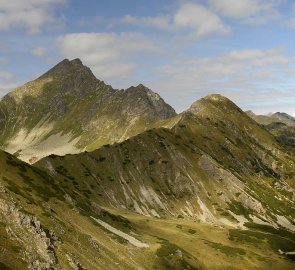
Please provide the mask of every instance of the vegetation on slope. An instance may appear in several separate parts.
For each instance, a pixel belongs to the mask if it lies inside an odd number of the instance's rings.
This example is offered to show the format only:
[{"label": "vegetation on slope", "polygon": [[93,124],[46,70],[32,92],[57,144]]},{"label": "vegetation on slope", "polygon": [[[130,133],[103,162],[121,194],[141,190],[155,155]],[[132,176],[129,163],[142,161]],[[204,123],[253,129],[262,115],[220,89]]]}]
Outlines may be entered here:
[{"label": "vegetation on slope", "polygon": [[35,165],[53,174],[65,190],[72,190],[71,195],[79,201],[85,201],[108,207],[133,210],[139,213],[158,217],[169,216],[189,216],[198,218],[202,222],[219,224],[230,223],[240,226],[239,215],[250,221],[255,217],[270,224],[279,224],[278,216],[285,216],[292,226],[294,219],[294,209],[292,204],[294,191],[294,156],[286,154],[283,148],[270,133],[258,125],[230,101],[220,96],[215,95],[206,98],[194,104],[189,111],[184,113],[170,129],[162,128],[150,130],[118,144],[107,145],[95,151],[61,157],[53,155],[40,161]]}]

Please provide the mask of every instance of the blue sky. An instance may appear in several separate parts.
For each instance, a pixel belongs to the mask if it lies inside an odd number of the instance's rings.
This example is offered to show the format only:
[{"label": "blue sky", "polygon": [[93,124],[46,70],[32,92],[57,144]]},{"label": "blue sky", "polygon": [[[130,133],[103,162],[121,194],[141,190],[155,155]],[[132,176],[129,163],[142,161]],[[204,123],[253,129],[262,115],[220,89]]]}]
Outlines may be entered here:
[{"label": "blue sky", "polygon": [[124,88],[142,83],[157,92],[169,103],[179,111],[186,109],[197,99],[211,93],[220,93],[230,98],[245,110],[251,109],[257,113],[266,113],[274,111],[284,111],[295,116],[295,2],[290,0],[148,0],[111,0],[107,1],[91,0],[16,0],[6,1],[0,0],[0,96],[21,84],[35,78],[63,59],[80,58],[85,65],[89,66],[97,77],[116,88]]}]

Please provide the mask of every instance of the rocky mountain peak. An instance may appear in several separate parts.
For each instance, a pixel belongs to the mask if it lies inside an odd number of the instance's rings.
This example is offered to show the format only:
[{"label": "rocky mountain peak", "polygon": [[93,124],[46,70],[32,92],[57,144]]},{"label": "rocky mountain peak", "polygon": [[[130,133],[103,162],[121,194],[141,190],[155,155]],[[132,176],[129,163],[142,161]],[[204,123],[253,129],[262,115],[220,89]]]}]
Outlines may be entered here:
[{"label": "rocky mountain peak", "polygon": [[[20,152],[19,157],[30,162],[44,156],[45,151],[41,150],[46,148],[46,154],[63,153],[62,148],[67,144],[67,153],[76,153],[84,149],[93,150],[103,145],[124,140],[154,126],[156,122],[170,118],[176,115],[174,109],[163,100],[160,96],[141,84],[126,90],[116,90],[96,78],[88,67],[84,66],[80,59],[65,59],[59,63],[39,78],[19,87],[4,97],[0,104],[2,111],[6,111],[9,119],[0,111],[0,129],[6,127],[6,133],[0,134],[0,139],[3,138],[2,143],[4,149],[11,153]],[[47,143],[49,137],[50,147]],[[18,129],[15,130],[16,122]],[[23,142],[27,138],[26,144]],[[57,152],[58,148],[62,152]]]},{"label": "rocky mountain peak", "polygon": [[133,98],[137,98],[137,100],[142,101],[147,106],[158,116],[162,119],[166,119],[175,116],[176,114],[175,110],[161,98],[159,94],[156,93],[147,87],[142,84],[137,85],[136,87],[132,86],[126,90],[127,95]]},{"label": "rocky mountain peak", "polygon": [[96,79],[89,67],[85,66],[79,58],[77,58],[72,60],[66,59],[63,60],[56,65],[40,77],[38,78],[42,79],[54,77],[63,77],[68,75],[79,74],[85,76],[86,76],[92,79]]},{"label": "rocky mountain peak", "polygon": [[74,60],[70,61],[73,65],[77,65],[84,66],[82,62],[79,58],[75,58],[77,59],[72,59]]},{"label": "rocky mountain peak", "polygon": [[140,84],[136,86],[132,86],[125,91],[132,93],[136,93],[149,98],[152,101],[157,101],[161,99],[161,97],[156,93],[147,87],[142,84]]}]

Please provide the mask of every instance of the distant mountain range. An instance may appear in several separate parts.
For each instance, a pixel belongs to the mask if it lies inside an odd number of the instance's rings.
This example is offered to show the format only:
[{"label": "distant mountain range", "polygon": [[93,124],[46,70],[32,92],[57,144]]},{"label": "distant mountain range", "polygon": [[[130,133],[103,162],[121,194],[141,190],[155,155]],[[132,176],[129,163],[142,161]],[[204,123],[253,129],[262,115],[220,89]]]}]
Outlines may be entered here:
[{"label": "distant mountain range", "polygon": [[280,112],[272,113],[271,113],[267,115],[257,115],[251,111],[246,111],[247,114],[259,123],[265,125],[267,125],[276,122],[280,122],[286,124],[286,125],[295,126],[295,118],[285,113]]},{"label": "distant mountain range", "polygon": [[0,104],[0,219],[0,269],[156,269],[160,270],[199,269],[294,269],[295,233],[295,150],[294,137],[295,119],[287,114],[277,113],[267,116],[259,116],[251,112],[244,112],[230,100],[218,94],[209,95],[193,103],[189,109],[179,115],[156,93],[142,85],[123,90],[116,90],[95,78],[90,69],[84,66],[78,58],[71,61],[65,60],[37,79],[18,88],[1,99]]},{"label": "distant mountain range", "polygon": [[280,143],[285,145],[288,146],[295,146],[295,118],[285,113],[278,112],[267,115],[256,115],[252,112],[250,111],[245,112],[252,118],[260,124],[262,125],[274,135]]}]

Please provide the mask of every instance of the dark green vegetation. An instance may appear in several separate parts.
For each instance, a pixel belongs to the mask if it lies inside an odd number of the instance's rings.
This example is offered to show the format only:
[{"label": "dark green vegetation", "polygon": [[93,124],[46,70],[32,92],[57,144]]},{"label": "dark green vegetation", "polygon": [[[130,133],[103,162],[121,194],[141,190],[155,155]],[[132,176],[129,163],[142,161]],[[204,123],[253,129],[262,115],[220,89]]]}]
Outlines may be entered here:
[{"label": "dark green vegetation", "polygon": [[229,240],[234,241],[241,243],[250,243],[256,245],[263,245],[267,244],[272,250],[276,252],[276,251],[281,250],[285,252],[291,252],[295,250],[295,236],[293,232],[287,231],[283,229],[276,229],[270,226],[255,224],[250,224],[249,229],[244,231],[233,229],[229,231]]},{"label": "dark green vegetation", "polygon": [[199,269],[190,264],[190,261],[194,261],[197,259],[195,259],[190,255],[186,252],[177,246],[167,241],[163,241],[160,248],[156,251],[156,254],[158,258],[155,262],[154,267],[154,269],[169,270],[188,269],[193,270],[197,270]]},{"label": "dark green vegetation", "polygon": [[226,246],[220,243],[216,243],[208,241],[209,242],[206,242],[209,246],[220,251],[228,256],[246,255],[246,253],[244,249],[231,247],[232,246]]}]

